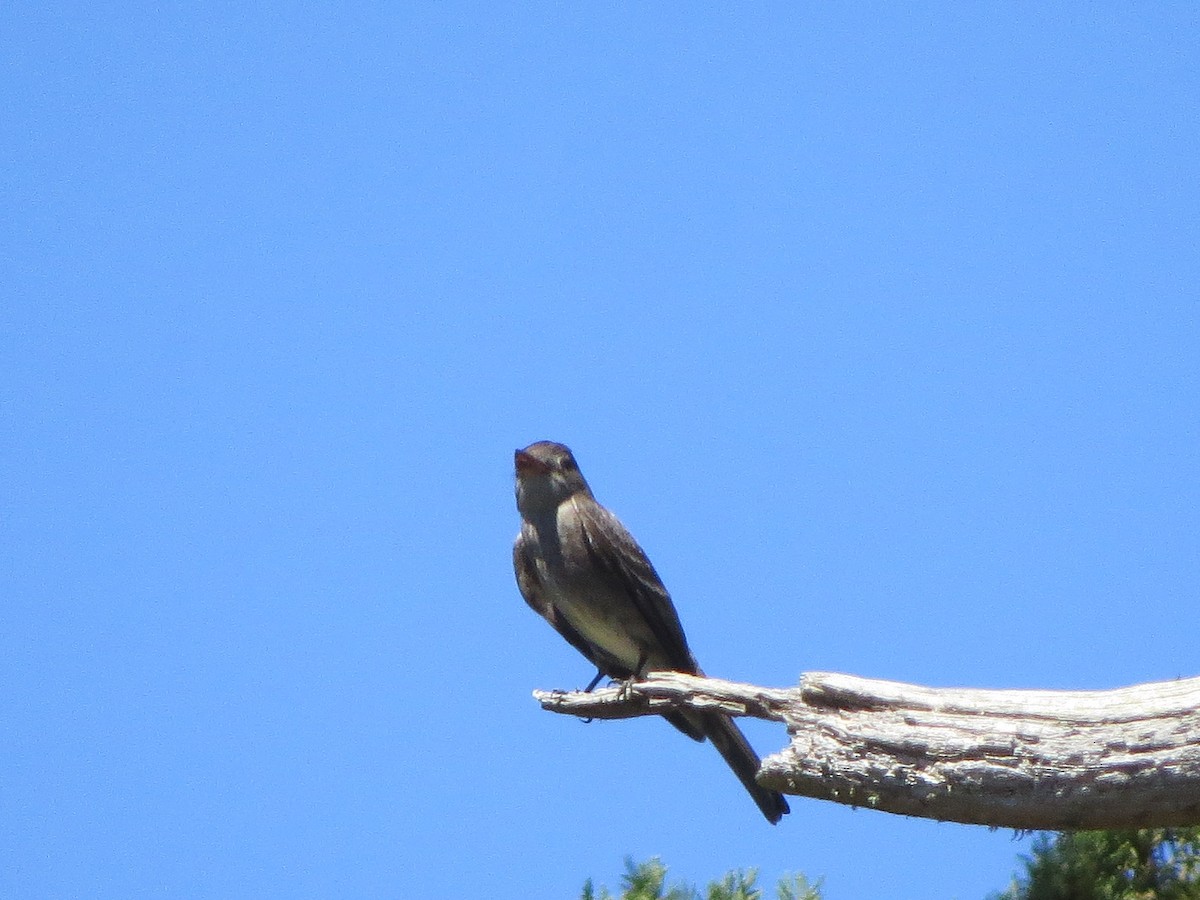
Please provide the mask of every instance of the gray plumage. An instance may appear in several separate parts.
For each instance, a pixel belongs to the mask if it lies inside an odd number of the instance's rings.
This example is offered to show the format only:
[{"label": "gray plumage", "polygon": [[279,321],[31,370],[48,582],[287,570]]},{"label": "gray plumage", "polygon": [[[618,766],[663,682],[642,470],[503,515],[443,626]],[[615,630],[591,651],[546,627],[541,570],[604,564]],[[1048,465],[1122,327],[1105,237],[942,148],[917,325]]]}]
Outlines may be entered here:
[{"label": "gray plumage", "polygon": [[[642,677],[649,671],[674,671],[701,675],[670,597],[645,553],[618,519],[595,500],[572,455],[565,445],[544,441],[515,452],[517,505],[523,521],[514,548],[514,566],[518,586],[527,603],[604,674],[618,680]],[[726,715],[688,711],[663,714],[670,723],[696,741],[711,740],[769,821],[776,823],[790,808],[781,794],[761,787],[754,778],[761,762],[738,727]]]}]

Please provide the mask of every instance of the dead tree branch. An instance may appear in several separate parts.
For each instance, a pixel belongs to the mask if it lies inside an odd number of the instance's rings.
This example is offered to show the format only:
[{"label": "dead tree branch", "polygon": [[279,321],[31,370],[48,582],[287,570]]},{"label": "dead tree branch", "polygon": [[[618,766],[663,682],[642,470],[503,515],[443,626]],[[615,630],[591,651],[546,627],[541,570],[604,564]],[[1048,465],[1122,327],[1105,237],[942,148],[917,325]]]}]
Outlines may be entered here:
[{"label": "dead tree branch", "polygon": [[652,673],[647,680],[590,693],[534,692],[545,710],[593,718],[630,718],[675,708],[710,709],[786,723],[791,744],[763,761],[757,780],[782,792],[907,815],[973,824],[1035,830],[1109,829],[1200,825],[1200,678],[1147,684],[1103,692],[937,689],[830,673],[805,673],[798,688],[775,689],[674,673]]}]

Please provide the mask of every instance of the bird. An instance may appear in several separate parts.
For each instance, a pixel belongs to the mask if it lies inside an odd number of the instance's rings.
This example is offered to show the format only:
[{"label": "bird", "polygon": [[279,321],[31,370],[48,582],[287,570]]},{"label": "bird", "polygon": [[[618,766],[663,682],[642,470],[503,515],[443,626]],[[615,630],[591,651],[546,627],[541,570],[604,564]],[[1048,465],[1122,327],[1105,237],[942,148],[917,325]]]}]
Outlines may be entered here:
[{"label": "bird", "polygon": [[[598,676],[626,682],[642,678],[650,671],[672,671],[703,676],[689,645],[673,602],[645,552],[617,517],[597,502],[570,449],[559,442],[540,441],[515,451],[516,501],[522,522],[512,553],[518,587],[527,604],[598,669]],[[761,761],[731,717],[720,713],[676,710],[662,714],[673,726],[695,741],[710,740],[772,825],[791,809],[781,793],[759,785],[755,777]]]}]

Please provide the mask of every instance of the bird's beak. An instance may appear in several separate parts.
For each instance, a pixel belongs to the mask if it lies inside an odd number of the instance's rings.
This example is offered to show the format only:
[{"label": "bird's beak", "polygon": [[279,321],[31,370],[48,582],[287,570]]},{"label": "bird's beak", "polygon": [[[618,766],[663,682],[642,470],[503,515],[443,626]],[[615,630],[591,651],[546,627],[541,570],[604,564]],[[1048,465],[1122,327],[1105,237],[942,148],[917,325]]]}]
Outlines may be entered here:
[{"label": "bird's beak", "polygon": [[516,472],[518,476],[527,475],[544,475],[550,472],[550,466],[523,450],[515,450],[514,459]]}]

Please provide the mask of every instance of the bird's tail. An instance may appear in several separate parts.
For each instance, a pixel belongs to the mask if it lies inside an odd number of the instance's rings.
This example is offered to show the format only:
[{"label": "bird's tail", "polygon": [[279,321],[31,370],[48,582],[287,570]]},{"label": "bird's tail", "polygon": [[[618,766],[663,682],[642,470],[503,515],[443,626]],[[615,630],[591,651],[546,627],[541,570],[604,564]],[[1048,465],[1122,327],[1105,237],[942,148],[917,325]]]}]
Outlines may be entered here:
[{"label": "bird's tail", "polygon": [[714,713],[703,715],[702,725],[703,733],[713,744],[736,775],[764,815],[774,825],[791,809],[781,793],[763,787],[757,783],[756,777],[760,764],[759,758],[739,728],[729,717]]}]

